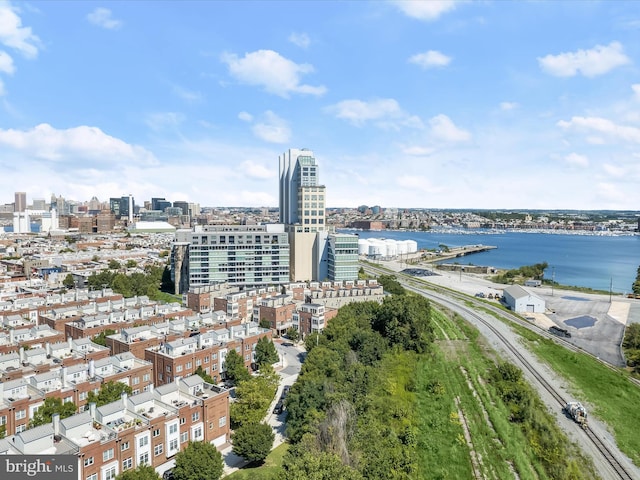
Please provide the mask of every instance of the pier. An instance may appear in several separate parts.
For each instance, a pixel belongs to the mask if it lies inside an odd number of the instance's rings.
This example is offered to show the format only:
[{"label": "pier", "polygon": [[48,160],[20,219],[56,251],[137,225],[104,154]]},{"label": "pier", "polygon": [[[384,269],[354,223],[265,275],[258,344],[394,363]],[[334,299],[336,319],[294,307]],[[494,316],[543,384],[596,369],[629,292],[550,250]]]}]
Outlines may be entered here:
[{"label": "pier", "polygon": [[432,252],[422,252],[426,260],[432,262],[453,259],[476,253],[497,249],[497,246],[479,245],[467,245],[465,246],[448,248],[448,251]]}]

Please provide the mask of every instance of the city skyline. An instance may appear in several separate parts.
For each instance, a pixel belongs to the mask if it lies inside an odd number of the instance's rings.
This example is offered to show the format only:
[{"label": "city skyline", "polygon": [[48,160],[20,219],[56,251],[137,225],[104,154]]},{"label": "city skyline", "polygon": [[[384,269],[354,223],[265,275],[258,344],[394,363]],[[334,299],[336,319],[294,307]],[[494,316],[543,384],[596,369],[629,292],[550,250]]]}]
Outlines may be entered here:
[{"label": "city skyline", "polygon": [[328,186],[327,207],[356,207],[362,204],[404,208],[634,210],[640,202],[640,114],[640,48],[635,41],[640,27],[640,11],[633,2],[284,2],[160,2],[0,2],[0,198],[9,203],[17,190],[26,192],[28,202],[54,194],[80,201],[96,196],[102,201],[130,193],[141,200],[155,197],[198,202],[203,206],[278,207],[278,155],[290,148],[311,148],[322,168],[320,183]]}]

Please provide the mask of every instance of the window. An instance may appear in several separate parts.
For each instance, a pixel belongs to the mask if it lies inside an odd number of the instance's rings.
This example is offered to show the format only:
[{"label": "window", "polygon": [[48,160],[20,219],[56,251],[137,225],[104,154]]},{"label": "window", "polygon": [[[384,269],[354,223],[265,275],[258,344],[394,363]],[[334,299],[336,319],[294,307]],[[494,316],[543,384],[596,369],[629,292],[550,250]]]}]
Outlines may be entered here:
[{"label": "window", "polygon": [[143,375],[143,380],[144,382],[148,382],[150,379],[150,373],[149,375],[148,373]]},{"label": "window", "polygon": [[145,464],[149,464],[149,456],[148,452],[146,452],[139,455],[139,460],[138,464],[141,465]]},{"label": "window", "polygon": [[129,441],[128,441],[121,443],[121,451],[123,451],[129,449],[130,445]]},{"label": "window", "polygon": [[188,370],[190,370],[192,367],[192,363],[190,360],[188,363],[187,361],[186,368]]},{"label": "window", "polygon": [[181,417],[180,420],[180,425],[182,425],[186,423],[186,419],[185,417]]},{"label": "window", "polygon": [[94,464],[94,458],[93,456],[84,459],[84,466],[87,467]]},{"label": "window", "polygon": [[139,394],[139,389],[134,389],[136,390],[132,390],[132,395],[136,395]]},{"label": "window", "polygon": [[196,359],[196,367],[201,366],[202,362],[201,359],[197,358],[199,359]]},{"label": "window", "polygon": [[217,370],[217,363],[213,363],[211,367],[211,369],[212,371]]},{"label": "window", "polygon": [[154,429],[153,432],[153,437],[156,437],[160,435],[160,429]]},{"label": "window", "polygon": [[144,436],[139,438],[139,447],[141,448],[149,444],[149,438],[148,436]]},{"label": "window", "polygon": [[103,452],[103,462],[105,462],[111,460],[114,456],[114,449],[112,448],[104,451]]},{"label": "window", "polygon": [[135,385],[139,384],[140,380],[140,378],[136,376],[136,377],[133,378],[133,385]]},{"label": "window", "polygon": [[155,445],[154,450],[154,456],[158,456],[158,455],[162,454],[163,450],[163,444],[157,444],[159,445]]},{"label": "window", "polygon": [[183,368],[183,366],[181,365],[177,365],[176,368],[176,373],[182,372]]},{"label": "window", "polygon": [[178,448],[178,440],[176,439],[172,439],[169,444],[169,450],[177,450]]},{"label": "window", "polygon": [[204,357],[204,363],[209,363],[209,357],[208,355]]},{"label": "window", "polygon": [[81,401],[86,399],[87,397],[87,392],[80,392],[79,395],[79,400]]},{"label": "window", "polygon": [[86,477],[86,480],[97,480],[98,476],[97,478],[97,473],[94,473]]},{"label": "window", "polygon": [[169,427],[169,434],[173,434],[177,433],[178,427],[178,425],[176,424],[171,424]]},{"label": "window", "polygon": [[192,413],[192,422],[195,422],[199,420],[199,412],[196,412]]},{"label": "window", "polygon": [[180,436],[180,443],[184,443],[188,442],[188,432],[182,432]]},{"label": "window", "polygon": [[19,410],[15,412],[15,419],[18,420],[24,419],[26,416],[26,410],[22,409],[24,410]]},{"label": "window", "polygon": [[224,427],[226,424],[226,416],[224,416],[219,418],[219,427]]},{"label": "window", "polygon": [[114,480],[116,476],[116,466],[112,466],[105,470],[104,475],[104,480]]},{"label": "window", "polygon": [[166,371],[169,372],[171,372],[172,371],[171,366],[172,365],[167,365],[166,367]]},{"label": "window", "polygon": [[122,465],[122,469],[123,471],[132,468],[132,457],[130,457],[128,458],[123,460]]},{"label": "window", "polygon": [[24,432],[26,429],[26,424],[21,424],[16,427],[16,433]]},{"label": "window", "polygon": [[203,427],[197,427],[194,431],[194,440],[198,440],[201,439],[202,435],[203,435],[202,428]]},{"label": "window", "polygon": [[7,422],[7,417],[5,416],[0,416],[0,425],[5,425]]}]

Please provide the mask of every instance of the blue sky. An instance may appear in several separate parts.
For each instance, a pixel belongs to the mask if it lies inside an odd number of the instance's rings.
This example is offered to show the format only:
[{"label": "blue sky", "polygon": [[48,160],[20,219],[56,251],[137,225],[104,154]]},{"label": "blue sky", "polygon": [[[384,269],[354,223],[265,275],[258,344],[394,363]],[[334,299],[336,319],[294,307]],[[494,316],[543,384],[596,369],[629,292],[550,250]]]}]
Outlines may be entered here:
[{"label": "blue sky", "polygon": [[0,203],[11,203],[14,191],[26,191],[29,199],[48,198],[53,193],[77,200],[133,194],[139,203],[154,196],[198,202],[203,206],[278,206],[278,155],[289,148],[309,148],[315,152],[329,207],[355,207],[362,204],[396,207],[451,208],[640,209],[640,7],[638,2],[439,1],[277,2],[170,1],[92,2],[0,2]]}]

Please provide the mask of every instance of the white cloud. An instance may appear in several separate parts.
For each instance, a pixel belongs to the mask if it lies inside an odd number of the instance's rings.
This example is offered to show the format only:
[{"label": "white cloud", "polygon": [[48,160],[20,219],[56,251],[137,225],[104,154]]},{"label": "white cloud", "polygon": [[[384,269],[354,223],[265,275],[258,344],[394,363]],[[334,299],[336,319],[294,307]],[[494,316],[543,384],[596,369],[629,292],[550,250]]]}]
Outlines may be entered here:
[{"label": "white cloud", "polygon": [[30,27],[23,27],[20,18],[8,2],[0,2],[0,43],[18,51],[27,58],[34,58],[38,55],[38,50],[37,46],[40,42],[39,38],[33,34]]},{"label": "white cloud", "polygon": [[326,108],[328,112],[335,114],[336,117],[347,121],[357,126],[362,126],[367,122],[372,120],[389,119],[397,119],[406,116],[395,99],[378,99],[367,102],[355,99],[348,99]]},{"label": "white cloud", "polygon": [[96,8],[95,10],[87,15],[87,20],[91,23],[97,26],[107,29],[117,29],[122,28],[123,22],[112,17],[112,11],[106,8]]},{"label": "white cloud", "polygon": [[564,157],[564,161],[571,166],[579,167],[581,168],[585,168],[589,166],[589,161],[587,157],[573,152]]},{"label": "white cloud", "polygon": [[288,38],[289,41],[299,47],[307,49],[311,42],[310,37],[305,33],[300,33],[292,32]]},{"label": "white cloud", "polygon": [[519,104],[515,102],[501,102],[500,105],[501,110],[506,111],[514,110],[515,109],[519,107]]},{"label": "white cloud", "polygon": [[96,127],[82,126],[65,129],[56,129],[47,124],[41,124],[29,130],[0,129],[0,147],[7,147],[12,150],[37,158],[57,162],[85,162],[90,161],[109,164],[115,162],[134,162],[144,165],[152,165],[158,163],[152,153],[139,146],[129,144],[119,139],[106,134]]},{"label": "white cloud", "polygon": [[408,61],[419,66],[424,69],[443,67],[447,66],[451,61],[451,57],[447,56],[440,52],[434,50],[430,50],[423,53],[416,54],[410,57]]},{"label": "white cloud", "polygon": [[640,100],[640,84],[633,84],[631,87],[634,93],[634,97],[636,100]]},{"label": "white cloud", "polygon": [[464,142],[471,139],[471,135],[468,131],[458,128],[449,117],[443,114],[440,114],[430,119],[429,123],[433,137],[439,140],[450,142]]},{"label": "white cloud", "polygon": [[271,179],[276,177],[276,171],[272,166],[268,167],[250,160],[248,160],[241,163],[240,168],[244,175],[251,178],[262,179]]},{"label": "white cloud", "polygon": [[309,64],[297,64],[272,50],[259,50],[246,54],[242,59],[234,54],[223,54],[221,60],[228,65],[229,73],[240,82],[245,84],[262,86],[268,92],[286,98],[292,93],[315,95],[323,95],[327,89],[323,86],[313,86],[300,83],[301,76],[313,72],[314,68]]},{"label": "white cloud", "polygon": [[183,122],[185,118],[183,114],[176,112],[160,112],[147,115],[146,120],[146,124],[151,128],[155,130],[162,130],[166,128],[175,128]]},{"label": "white cloud", "polygon": [[2,79],[0,79],[0,97],[6,95],[6,91]]},{"label": "white cloud", "polygon": [[186,101],[190,103],[194,103],[202,100],[202,94],[199,92],[195,92],[176,85],[174,85],[172,89],[174,94]]},{"label": "white cloud", "polygon": [[243,121],[246,122],[250,122],[253,120],[253,116],[247,112],[243,111],[238,114],[238,118]]},{"label": "white cloud", "polygon": [[618,178],[624,178],[627,173],[627,169],[616,165],[606,163],[602,165],[603,169],[608,176]]},{"label": "white cloud", "polygon": [[575,52],[567,52],[556,55],[549,55],[538,58],[539,65],[543,70],[552,75],[562,77],[569,77],[581,74],[587,77],[593,77],[607,73],[617,67],[630,63],[630,59],[624,54],[622,45],[617,42],[612,42],[607,46],[597,45],[593,48],[588,50],[579,50]]},{"label": "white cloud", "polygon": [[0,51],[0,73],[11,74],[15,73],[15,68],[12,57],[4,51]]},{"label": "white cloud", "polygon": [[443,186],[435,186],[429,178],[417,175],[403,175],[396,178],[396,183],[399,187],[433,194],[447,191]]},{"label": "white cloud", "polygon": [[263,120],[260,122],[253,125],[252,130],[257,137],[267,142],[274,143],[289,143],[291,136],[291,130],[285,120],[281,118],[271,111],[266,111],[263,116]]},{"label": "white cloud", "polygon": [[416,19],[430,21],[435,20],[445,13],[455,8],[457,3],[453,0],[397,0],[393,3],[406,15]]},{"label": "white cloud", "polygon": [[412,156],[428,156],[434,153],[435,149],[430,147],[412,146],[406,146],[402,148],[402,153]]},{"label": "white cloud", "polygon": [[575,116],[569,121],[560,121],[556,124],[564,129],[570,130],[584,131],[589,133],[594,132],[607,135],[614,138],[625,141],[635,143],[640,143],[640,128],[628,126],[618,125],[607,119],[599,117],[585,117]]}]

